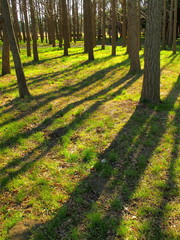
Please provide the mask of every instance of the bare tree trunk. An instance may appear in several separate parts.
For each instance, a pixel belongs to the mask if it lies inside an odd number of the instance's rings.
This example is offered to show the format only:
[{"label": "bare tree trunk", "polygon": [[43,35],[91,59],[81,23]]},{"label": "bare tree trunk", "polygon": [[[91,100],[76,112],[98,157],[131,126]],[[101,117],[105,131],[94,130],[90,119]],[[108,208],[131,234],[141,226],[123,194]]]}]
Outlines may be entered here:
[{"label": "bare tree trunk", "polygon": [[103,1],[102,3],[103,9],[103,14],[102,12],[103,16],[102,33],[102,48],[104,51],[105,47],[106,35],[106,28],[105,30],[106,26],[106,14],[105,16],[106,5],[105,0],[101,0]]},{"label": "bare tree trunk", "polygon": [[31,44],[30,42],[31,40],[29,26],[28,20],[27,9],[27,4],[26,0],[23,0],[23,9],[25,22],[26,34],[26,39],[27,43],[26,41],[27,47],[27,56],[31,57]]},{"label": "bare tree trunk", "polygon": [[[145,54],[144,59],[145,63],[144,70],[144,75],[142,91],[141,96],[141,101],[156,104],[160,102],[160,56],[161,34],[161,18],[162,0],[150,0],[148,3],[148,13],[146,25],[145,46]],[[153,17],[156,16],[155,18]]]},{"label": "bare tree trunk", "polygon": [[170,10],[169,23],[169,32],[168,43],[168,47],[171,48],[172,47],[173,33],[173,6],[174,0],[171,0]]},{"label": "bare tree trunk", "polygon": [[111,0],[112,14],[112,18],[111,16],[112,20],[112,56],[115,56],[116,54],[116,0]]},{"label": "bare tree trunk", "polygon": [[14,23],[15,35],[17,39],[18,42],[18,40],[21,41],[22,39],[20,29],[18,21],[17,10],[17,1],[15,0],[11,0],[12,4],[12,12]]},{"label": "bare tree trunk", "polygon": [[128,51],[130,59],[130,72],[138,72],[140,71],[140,67],[139,50],[139,36],[137,16],[137,1],[135,0],[128,0]]},{"label": "bare tree trunk", "polygon": [[92,4],[91,0],[84,0],[87,1],[87,17],[89,24],[87,33],[88,35],[88,59],[90,60],[94,60],[93,45],[93,37],[92,22]]},{"label": "bare tree trunk", "polygon": [[59,17],[58,21],[59,29],[59,47],[62,48],[62,42],[63,34],[62,21],[63,23],[62,16],[62,2],[63,1],[59,0]]},{"label": "bare tree trunk", "polygon": [[141,50],[141,13],[140,4],[140,0],[137,0],[137,13],[138,27],[138,34],[139,36],[138,40],[139,50]]},{"label": "bare tree trunk", "polygon": [[29,0],[30,9],[31,15],[32,33],[33,45],[33,53],[34,61],[38,62],[39,60],[38,52],[37,41],[37,35],[36,24],[35,15],[34,8],[34,4],[33,0]]},{"label": "bare tree trunk", "polygon": [[5,24],[3,24],[3,40],[2,55],[2,75],[10,74],[10,46],[8,37],[6,27],[5,29]]},{"label": "bare tree trunk", "polygon": [[26,81],[22,65],[19,53],[16,39],[12,24],[11,19],[9,5],[8,0],[1,0],[2,11],[4,22],[6,26],[8,37],[10,44],[11,49],[14,61],[17,78],[19,93],[20,97],[23,98],[26,96],[29,96],[30,94],[27,87],[26,82]]},{"label": "bare tree trunk", "polygon": [[76,15],[75,4],[75,0],[72,0],[72,16],[73,30],[73,40],[75,44],[76,42],[76,37],[77,39],[76,32],[77,34],[76,28],[77,24],[76,26]]},{"label": "bare tree trunk", "polygon": [[167,0],[163,0],[163,19],[162,34],[162,49],[165,50],[166,48],[166,22],[167,16],[166,18],[167,14],[166,15],[167,7]]},{"label": "bare tree trunk", "polygon": [[123,46],[124,47],[128,46],[127,45],[127,20],[126,5],[126,0],[123,0],[122,3],[123,18],[122,29]]},{"label": "bare tree trunk", "polygon": [[69,41],[69,27],[68,18],[67,7],[66,0],[62,0],[62,11],[63,17],[62,15],[63,19],[63,30],[64,46],[64,56],[68,56],[68,48],[70,44]]},{"label": "bare tree trunk", "polygon": [[87,7],[87,0],[83,0],[83,5],[84,19],[84,51],[85,53],[88,52],[88,22]]},{"label": "bare tree trunk", "polygon": [[178,3],[177,0],[174,0],[174,19],[173,34],[173,54],[176,54],[176,47],[177,49],[176,44],[177,30],[177,7]]}]

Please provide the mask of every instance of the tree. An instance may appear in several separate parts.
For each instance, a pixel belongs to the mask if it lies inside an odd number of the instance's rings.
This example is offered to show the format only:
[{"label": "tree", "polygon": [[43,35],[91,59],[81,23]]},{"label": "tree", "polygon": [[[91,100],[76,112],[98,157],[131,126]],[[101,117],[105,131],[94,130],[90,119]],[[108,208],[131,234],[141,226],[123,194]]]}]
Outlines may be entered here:
[{"label": "tree", "polygon": [[169,30],[168,43],[168,47],[171,48],[172,47],[173,33],[173,10],[174,0],[171,0],[170,4],[170,8],[169,21]]},{"label": "tree", "polygon": [[1,23],[3,31],[3,40],[2,55],[2,75],[10,74],[10,48],[9,41],[6,28],[4,23],[3,22],[1,17]]},{"label": "tree", "polygon": [[145,43],[145,52],[144,59],[145,63],[144,70],[144,75],[142,91],[141,96],[141,102],[147,102],[151,103],[156,104],[160,102],[160,55],[161,33],[161,18],[162,0],[149,0],[148,5],[146,26]]},{"label": "tree", "polygon": [[29,96],[30,94],[27,87],[26,82],[26,81],[19,53],[16,39],[12,24],[10,13],[9,5],[8,0],[1,0],[2,14],[4,20],[5,26],[6,24],[7,33],[10,44],[11,49],[14,61],[17,78],[19,93],[20,97],[23,98],[26,96]]},{"label": "tree", "polygon": [[33,47],[33,53],[34,61],[38,62],[39,60],[38,52],[37,43],[37,35],[36,22],[35,15],[34,6],[34,2],[33,0],[29,0],[30,9],[31,17],[32,31]]},{"label": "tree", "polygon": [[112,12],[112,56],[115,56],[116,54],[116,0],[111,0]]},{"label": "tree", "polygon": [[27,57],[28,55],[30,58],[31,54],[31,44],[30,42],[31,40],[29,26],[28,18],[27,9],[27,4],[26,0],[23,0],[23,6],[24,18],[25,22],[26,36],[27,53]]},{"label": "tree", "polygon": [[140,71],[140,67],[139,50],[139,30],[138,22],[137,17],[138,19],[137,8],[137,0],[128,0],[128,51],[130,59],[130,72],[138,72]]},{"label": "tree", "polygon": [[103,17],[102,32],[102,48],[104,51],[105,47],[106,33],[106,28],[105,30],[106,26],[106,14],[105,16],[106,5],[105,0],[101,0],[103,1],[102,6],[103,4]]},{"label": "tree", "polygon": [[166,19],[167,13],[166,15],[167,9],[167,0],[163,0],[163,19],[162,34],[162,49],[165,50],[166,48]]},{"label": "tree", "polygon": [[122,6],[123,15],[122,30],[122,35],[123,43],[123,47],[126,47],[127,45],[127,18],[126,14],[127,16],[126,9],[126,0],[122,0],[122,4],[121,2]]},{"label": "tree", "polygon": [[92,18],[92,1],[90,0],[84,0],[87,1],[86,5],[86,9],[87,13],[86,11],[87,19],[88,23],[89,23],[87,31],[88,49],[88,59],[90,60],[94,60],[93,45],[94,41],[93,36]]},{"label": "tree", "polygon": [[62,16],[63,30],[64,46],[64,56],[68,56],[68,48],[70,44],[69,41],[69,29],[68,16],[67,7],[66,0],[61,0],[62,2]]},{"label": "tree", "polygon": [[177,1],[179,0],[174,0],[174,19],[173,34],[173,54],[176,54],[176,39],[177,35],[176,37],[177,33],[177,8],[178,2]]}]

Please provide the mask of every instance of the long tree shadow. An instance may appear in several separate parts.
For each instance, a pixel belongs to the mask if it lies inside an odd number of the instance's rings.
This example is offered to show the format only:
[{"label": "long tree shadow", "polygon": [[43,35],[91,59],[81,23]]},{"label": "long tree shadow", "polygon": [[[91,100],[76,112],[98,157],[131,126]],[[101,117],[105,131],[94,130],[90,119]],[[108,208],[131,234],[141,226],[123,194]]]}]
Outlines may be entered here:
[{"label": "long tree shadow", "polygon": [[[80,82],[69,86],[70,87],[62,87],[62,88],[55,91],[39,95],[34,97],[33,99],[37,101],[36,105],[27,111],[24,112],[20,114],[13,119],[12,118],[1,123],[0,126],[1,127],[14,121],[17,121],[32,113],[55,99],[68,96],[78,91],[80,91],[89,86],[99,81],[108,73],[116,69],[119,69],[124,66],[128,64],[128,60],[127,59],[122,62],[116,64],[104,69],[100,70],[89,76]],[[7,110],[3,111],[0,115],[7,113],[17,108],[16,104]],[[87,63],[83,63],[79,65],[75,71],[79,71],[78,69],[85,65]],[[51,76],[51,78],[60,74],[60,72],[49,75]],[[47,77],[48,76],[43,76],[40,80],[40,81],[44,81]],[[27,104],[29,100],[31,100],[30,98],[27,102]],[[19,104],[19,100],[17,103]],[[44,99],[41,101],[39,100]],[[66,72],[66,70],[63,71]],[[75,73],[74,70],[73,73]],[[109,56],[108,59],[110,58]]]},{"label": "long tree shadow", "polygon": [[[79,125],[83,123],[89,116],[91,114],[98,109],[101,105],[119,95],[125,89],[131,86],[141,75],[137,75],[133,77],[129,74],[128,74],[118,81],[114,83],[109,87],[97,93],[77,102],[68,105],[63,109],[56,113],[38,126],[37,127],[26,132],[17,134],[15,137],[0,144],[0,148],[10,147],[9,145],[13,146],[17,142],[19,138],[28,137],[34,133],[38,131],[45,131],[46,128],[52,124],[55,119],[61,117],[66,113],[72,109],[78,106],[86,101],[93,100],[100,96],[102,96],[112,90],[112,88],[118,87],[121,84],[125,83],[125,85],[121,87],[114,93],[101,101],[97,101],[90,106],[81,116],[76,118],[68,125],[62,128],[59,128],[50,133],[47,140],[45,140],[42,144],[38,146],[27,154],[22,158],[16,158],[11,162],[4,167],[0,169],[0,174],[2,175],[1,180],[1,191],[6,186],[9,181],[13,178],[19,174],[21,174],[31,167],[33,163],[37,161],[54,147],[57,143],[56,139],[58,138],[58,142],[63,139],[61,138],[70,131],[75,129],[79,127]],[[12,167],[18,167],[19,169],[14,171],[9,174],[7,170]],[[38,150],[42,150],[45,149],[43,153],[37,156],[33,156]],[[35,159],[30,159],[34,157]]]},{"label": "long tree shadow", "polygon": [[[104,164],[100,161],[96,164],[89,175],[80,182],[68,200],[58,212],[54,218],[43,226],[41,226],[42,232],[39,228],[40,233],[32,239],[34,240],[45,239],[72,239],[70,233],[71,235],[73,229],[77,229],[80,231],[80,235],[75,239],[115,239],[116,235],[116,230],[122,220],[122,214],[126,205],[130,203],[132,194],[133,194],[143,174],[149,163],[151,156],[159,143],[166,129],[166,124],[168,116],[168,110],[163,115],[162,119],[158,112],[149,108],[142,104],[139,104],[130,119],[119,133],[111,144],[99,158],[100,159],[109,159],[110,153],[114,152],[117,157],[117,161],[113,161],[105,164],[107,169],[108,168],[116,169],[117,171],[114,177],[113,181],[121,183],[118,186],[118,191],[121,201],[121,210],[115,212],[113,224],[109,224],[109,219],[112,218],[111,213],[111,208],[107,209],[101,220],[101,226],[97,224],[87,224],[87,214],[93,210],[94,203],[98,200],[103,192],[108,191],[110,195],[114,191],[107,189],[107,185],[111,180],[113,170],[107,175],[103,176]],[[180,78],[179,77],[176,83],[165,100],[165,102],[171,100],[171,105],[169,110],[173,109],[174,104],[179,95],[178,85],[179,85]],[[145,141],[154,135],[153,123],[155,120],[158,125],[158,137],[157,134],[153,144],[147,148],[145,144]],[[79,203],[77,200],[78,195],[83,200]],[[105,227],[101,230],[102,222]],[[97,102],[95,108],[101,104]],[[60,136],[62,132],[61,132],[56,135]],[[142,158],[139,156],[145,156]],[[83,225],[83,230],[81,230]]]},{"label": "long tree shadow", "polygon": [[[175,201],[175,196],[176,198],[179,194],[178,193],[179,191],[177,179],[178,179],[176,168],[178,165],[179,144],[180,140],[179,136],[180,132],[179,124],[180,122],[180,110],[179,108],[176,112],[175,118],[173,120],[172,124],[175,128],[174,135],[174,143],[168,161],[169,159],[169,167],[167,171],[167,177],[168,175],[162,194],[162,199],[159,205],[152,215],[150,224],[151,228],[146,231],[145,234],[146,238],[151,240],[156,239],[176,239],[171,233],[167,231],[166,226],[167,228],[167,217],[164,215],[166,214],[168,210],[167,206],[171,201]],[[174,222],[174,226],[179,227]],[[178,228],[177,231],[179,231]]]}]

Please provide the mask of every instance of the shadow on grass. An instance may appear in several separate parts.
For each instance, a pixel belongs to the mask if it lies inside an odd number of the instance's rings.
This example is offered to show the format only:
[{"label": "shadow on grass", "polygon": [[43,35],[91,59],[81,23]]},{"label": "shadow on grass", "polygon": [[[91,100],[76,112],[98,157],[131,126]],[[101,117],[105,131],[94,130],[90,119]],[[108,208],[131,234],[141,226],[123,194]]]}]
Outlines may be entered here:
[{"label": "shadow on grass", "polygon": [[[74,120],[68,125],[62,128],[59,128],[53,131],[43,143],[34,149],[22,158],[17,158],[15,159],[4,167],[0,169],[0,174],[4,175],[1,179],[1,190],[6,186],[9,181],[13,178],[19,174],[21,174],[31,167],[33,163],[37,161],[49,151],[57,144],[57,138],[59,144],[63,136],[72,130],[77,129],[89,116],[91,114],[98,109],[101,105],[119,95],[125,89],[131,86],[141,75],[137,75],[133,77],[129,74],[118,81],[114,83],[109,87],[103,90],[77,102],[72,103],[68,105],[63,109],[57,112],[52,116],[48,118],[38,126],[26,132],[20,133],[13,137],[1,143],[0,146],[1,149],[5,149],[7,147],[12,146],[18,143],[19,139],[26,139],[33,134],[40,131],[45,131],[48,127],[52,125],[53,122],[56,118],[63,117],[63,115],[72,109],[87,101],[93,100],[100,96],[108,93],[113,88],[117,87],[125,82],[125,86],[121,87],[112,95],[107,96],[106,98],[101,100],[94,103],[79,117]],[[7,176],[5,176],[8,169],[12,167],[15,167],[19,165],[19,169],[16,171],[8,173]],[[39,155],[32,160],[33,154],[39,150],[44,150],[43,154]]]},{"label": "shadow on grass", "polygon": [[[36,105],[27,111],[24,112],[12,119],[10,119],[0,124],[0,128],[1,127],[14,121],[17,121],[30,114],[47,104],[55,99],[68,96],[89,86],[95,83],[96,82],[103,80],[102,79],[107,73],[112,71],[116,69],[120,69],[120,67],[126,66],[129,62],[128,58],[122,62],[116,64],[104,69],[98,71],[83,80],[82,81],[69,86],[63,87],[53,92],[49,92],[45,94],[39,95],[32,98],[27,99],[27,103],[33,99],[37,101]],[[61,74],[67,73],[65,74],[67,75],[71,74],[72,75],[76,74],[80,71],[79,69],[84,66],[88,66],[89,62],[86,61],[75,67],[74,66],[70,69],[65,70],[57,72],[52,74],[48,74],[44,76],[37,79],[37,78],[29,83],[29,85],[35,82],[35,83],[43,81],[50,77],[52,78]],[[15,104],[10,108],[6,110],[1,112],[0,116],[3,114],[7,113],[16,109],[21,102],[22,101],[18,99],[13,101]],[[108,60],[112,58],[111,56],[107,56],[109,57],[99,60],[98,59],[98,63]],[[43,83],[47,85],[47,82]],[[97,62],[95,63],[92,64],[97,64]],[[117,85],[119,82],[118,80]],[[42,101],[40,100],[43,99]],[[8,105],[10,104],[9,102]]]},{"label": "shadow on grass", "polygon": [[[175,118],[173,120],[172,124],[175,128],[174,135],[174,142],[173,147],[171,151],[171,153],[168,159],[169,161],[169,168],[167,172],[167,176],[168,176],[164,187],[162,191],[162,198],[160,203],[158,207],[152,214],[151,220],[149,225],[152,227],[145,232],[145,236],[149,239],[151,240],[158,239],[175,239],[177,238],[172,235],[171,236],[171,232],[166,230],[167,223],[167,219],[170,223],[170,221],[174,221],[174,219],[171,219],[166,216],[165,215],[167,211],[171,211],[170,209],[168,210],[168,205],[171,201],[175,201],[175,197],[179,195],[179,191],[177,179],[178,179],[176,167],[178,163],[177,164],[178,159],[179,143],[180,141],[179,136],[180,130],[179,126],[180,120],[180,110],[179,108],[176,112]],[[179,227],[174,222],[173,225],[177,228]],[[176,208],[178,204],[179,203],[177,203]],[[179,231],[178,228],[177,231]]]},{"label": "shadow on grass", "polygon": [[[118,237],[122,238],[124,236],[117,235],[116,231],[122,220],[122,214],[125,208],[125,206],[131,202],[131,197],[135,190],[149,163],[151,157],[154,151],[160,142],[166,130],[169,110],[173,109],[173,106],[179,95],[179,89],[177,88],[180,78],[178,80],[165,100],[164,104],[171,99],[171,109],[164,112],[163,116],[158,113],[158,109],[161,109],[162,104],[159,105],[157,111],[153,110],[142,104],[138,105],[135,111],[129,120],[118,134],[111,144],[99,158],[99,160],[104,159],[109,159],[112,152],[117,156],[117,159],[105,164],[100,161],[96,164],[89,175],[80,182],[66,203],[61,208],[53,219],[41,226],[37,235],[30,239],[38,240],[53,239],[89,239],[93,240],[96,239],[100,240],[111,239]],[[107,185],[113,180],[114,183],[119,182],[117,186],[119,199],[121,199],[121,208],[115,212],[109,207],[100,218],[90,221],[87,219],[87,215],[93,212],[93,207],[100,197],[103,192],[106,191],[111,195],[113,192],[113,188],[107,189]],[[90,114],[97,109],[99,105],[103,104],[105,101],[97,102],[91,107]],[[172,173],[175,160],[177,156],[174,156],[170,166],[171,179],[167,181],[173,183],[172,178]],[[146,146],[145,143],[147,139],[154,139],[154,142],[150,146]],[[157,239],[158,233],[155,232],[154,226],[151,227],[153,228],[148,230],[155,233],[153,239]],[[154,130],[153,125],[155,121],[158,126],[158,133]],[[62,136],[65,132],[61,131],[56,133],[56,137]],[[74,122],[69,127],[74,130]],[[160,214],[156,220],[161,221],[161,216]],[[82,199],[82,202],[77,201],[78,197]],[[161,207],[163,207],[166,202],[162,201],[163,202]],[[115,175],[113,169],[117,169]],[[76,230],[76,236],[72,235]],[[83,124],[83,119],[79,122]],[[107,171],[107,169],[111,169],[111,171]]]}]

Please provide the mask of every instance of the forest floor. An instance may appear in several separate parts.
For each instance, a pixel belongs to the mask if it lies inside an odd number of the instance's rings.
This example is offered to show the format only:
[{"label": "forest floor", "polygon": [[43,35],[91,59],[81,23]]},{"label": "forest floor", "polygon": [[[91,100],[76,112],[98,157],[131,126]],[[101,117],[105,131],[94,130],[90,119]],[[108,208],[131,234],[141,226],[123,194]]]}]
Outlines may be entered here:
[{"label": "forest floor", "polygon": [[[83,54],[83,48],[77,46],[69,49],[69,57],[63,57],[63,50],[58,48],[44,47],[39,48],[40,63],[34,63],[31,58],[27,58],[25,48],[21,49],[21,55],[28,84],[32,97],[25,99],[19,99],[17,85],[12,61],[11,59],[12,74],[0,78],[0,240],[49,240],[84,240],[153,239],[177,239],[180,235],[180,221],[179,214],[180,204],[178,196],[178,183],[180,164],[179,152],[180,120],[179,96],[180,88],[180,54],[172,55],[172,51],[161,51],[161,95],[162,103],[156,106],[140,104],[139,100],[142,86],[143,72],[135,75],[129,73],[129,61],[124,49],[118,46],[116,57],[112,57],[110,45],[104,51],[99,47],[95,47],[95,61],[87,61],[87,54]],[[143,67],[143,51],[140,51],[141,61]]]}]

